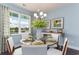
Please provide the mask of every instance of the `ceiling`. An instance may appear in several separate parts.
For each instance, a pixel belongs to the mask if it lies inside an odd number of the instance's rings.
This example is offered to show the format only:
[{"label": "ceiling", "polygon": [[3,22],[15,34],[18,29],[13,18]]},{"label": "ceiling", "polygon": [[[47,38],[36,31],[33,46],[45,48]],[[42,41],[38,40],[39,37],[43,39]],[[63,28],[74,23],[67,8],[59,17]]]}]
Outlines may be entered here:
[{"label": "ceiling", "polygon": [[30,11],[35,12],[39,9],[40,10],[46,12],[52,10],[50,9],[55,9],[62,6],[67,5],[67,4],[55,3],[18,3],[17,5],[22,7]]}]

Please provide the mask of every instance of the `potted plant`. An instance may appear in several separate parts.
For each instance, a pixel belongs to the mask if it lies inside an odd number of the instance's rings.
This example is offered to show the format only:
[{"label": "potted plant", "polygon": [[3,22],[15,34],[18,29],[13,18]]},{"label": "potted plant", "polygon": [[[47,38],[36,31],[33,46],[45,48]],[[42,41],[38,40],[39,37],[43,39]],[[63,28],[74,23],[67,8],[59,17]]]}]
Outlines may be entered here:
[{"label": "potted plant", "polygon": [[40,34],[41,36],[41,30],[45,28],[47,25],[47,23],[45,19],[36,19],[32,21],[32,27],[36,29],[37,31],[36,35],[37,39],[40,39],[41,38]]}]

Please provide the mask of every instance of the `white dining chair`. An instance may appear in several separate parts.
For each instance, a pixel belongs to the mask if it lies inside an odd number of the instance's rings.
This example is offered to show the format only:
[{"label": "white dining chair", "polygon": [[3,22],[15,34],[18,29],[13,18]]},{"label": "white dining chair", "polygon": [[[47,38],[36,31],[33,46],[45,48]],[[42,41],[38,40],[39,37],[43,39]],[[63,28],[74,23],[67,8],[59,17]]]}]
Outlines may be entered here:
[{"label": "white dining chair", "polygon": [[59,50],[54,48],[49,48],[47,52],[48,55],[66,55],[67,50],[68,40],[69,39],[65,38],[62,51]]},{"label": "white dining chair", "polygon": [[[49,48],[54,47],[60,48],[59,47],[59,34],[55,33],[50,35],[52,36],[48,38],[46,42],[46,45],[47,43]],[[50,40],[51,40],[51,41],[50,42]]]},{"label": "white dining chair", "polygon": [[21,49],[23,48],[19,48],[15,49],[14,47],[14,43],[12,39],[12,37],[8,38],[6,42],[7,46],[8,53],[11,55],[12,53],[13,55],[15,51],[16,54],[17,51],[17,55],[20,54],[18,55],[22,54],[22,50]]},{"label": "white dining chair", "polygon": [[21,47],[21,43],[20,40],[22,39],[22,35],[21,34],[17,35],[18,34],[14,35],[11,35],[12,39],[14,43],[14,47],[17,48]]}]

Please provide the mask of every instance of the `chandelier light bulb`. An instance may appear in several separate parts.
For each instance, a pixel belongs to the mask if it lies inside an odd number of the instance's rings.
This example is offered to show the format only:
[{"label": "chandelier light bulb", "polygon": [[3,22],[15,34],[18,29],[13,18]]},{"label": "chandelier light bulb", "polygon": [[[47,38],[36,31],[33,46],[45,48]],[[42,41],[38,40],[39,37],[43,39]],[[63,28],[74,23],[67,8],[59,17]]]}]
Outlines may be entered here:
[{"label": "chandelier light bulb", "polygon": [[34,17],[38,16],[37,15],[37,13],[34,13]]},{"label": "chandelier light bulb", "polygon": [[45,13],[44,16],[45,17],[48,15]]},{"label": "chandelier light bulb", "polygon": [[40,15],[40,16],[44,14],[43,13],[41,10]]}]

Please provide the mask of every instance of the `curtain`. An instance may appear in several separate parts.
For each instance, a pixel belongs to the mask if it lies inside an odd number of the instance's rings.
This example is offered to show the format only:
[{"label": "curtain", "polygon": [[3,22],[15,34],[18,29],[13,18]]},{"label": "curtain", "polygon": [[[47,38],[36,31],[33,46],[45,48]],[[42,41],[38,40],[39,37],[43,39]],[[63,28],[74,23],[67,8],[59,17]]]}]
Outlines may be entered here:
[{"label": "curtain", "polygon": [[10,24],[9,19],[9,8],[3,5],[0,5],[0,52],[5,52],[7,50],[6,47],[6,40],[8,36],[9,38],[10,34],[9,22]]}]

